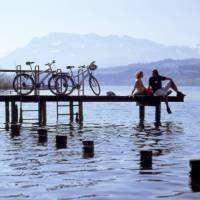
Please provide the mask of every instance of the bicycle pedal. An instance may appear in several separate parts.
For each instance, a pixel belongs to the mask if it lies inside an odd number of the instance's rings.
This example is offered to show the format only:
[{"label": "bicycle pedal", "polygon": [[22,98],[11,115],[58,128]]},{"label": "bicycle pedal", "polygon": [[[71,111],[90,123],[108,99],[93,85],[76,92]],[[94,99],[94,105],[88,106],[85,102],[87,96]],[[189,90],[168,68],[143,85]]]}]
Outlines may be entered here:
[{"label": "bicycle pedal", "polygon": [[35,85],[37,89],[40,88],[41,85],[38,83]]}]

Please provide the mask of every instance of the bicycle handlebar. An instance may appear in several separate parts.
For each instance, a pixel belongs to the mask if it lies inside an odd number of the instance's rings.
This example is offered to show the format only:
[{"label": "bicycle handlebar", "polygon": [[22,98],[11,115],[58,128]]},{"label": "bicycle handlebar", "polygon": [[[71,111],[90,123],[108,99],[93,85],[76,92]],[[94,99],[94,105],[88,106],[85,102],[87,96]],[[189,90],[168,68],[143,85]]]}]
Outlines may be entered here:
[{"label": "bicycle handlebar", "polygon": [[88,69],[93,70],[97,69],[97,64],[96,66],[95,61],[91,62],[87,67]]},{"label": "bicycle handlebar", "polygon": [[66,66],[66,69],[70,69],[75,67],[74,66]]},{"label": "bicycle handlebar", "polygon": [[54,64],[55,62],[55,60],[51,60],[53,61],[50,63],[45,64],[45,66],[50,66]]},{"label": "bicycle handlebar", "polygon": [[29,65],[36,63],[35,62],[28,61],[24,64]]}]

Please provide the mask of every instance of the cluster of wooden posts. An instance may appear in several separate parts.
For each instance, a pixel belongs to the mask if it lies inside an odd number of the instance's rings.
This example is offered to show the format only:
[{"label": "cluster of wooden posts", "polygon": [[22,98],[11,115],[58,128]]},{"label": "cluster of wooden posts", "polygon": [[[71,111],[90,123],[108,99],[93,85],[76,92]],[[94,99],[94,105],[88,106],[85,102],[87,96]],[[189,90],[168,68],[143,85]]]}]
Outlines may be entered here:
[{"label": "cluster of wooden posts", "polygon": [[[92,158],[94,155],[94,141],[87,140],[83,140],[85,141],[82,141],[82,154],[83,158]],[[56,135],[56,148],[59,149],[67,148],[67,136],[65,135]],[[46,143],[48,139],[48,132],[46,128],[39,128],[37,129],[38,137],[38,142],[41,143]]]},{"label": "cluster of wooden posts", "polygon": [[[19,136],[20,134],[20,130],[21,126],[23,123],[23,109],[15,102],[17,101],[5,101],[5,126],[6,130],[10,130],[12,136]],[[48,135],[47,132],[47,128],[45,128],[47,121],[47,110],[46,105],[47,107],[47,102],[44,100],[39,99],[36,103],[38,103],[38,130],[37,128],[38,136],[38,141],[41,143],[47,142]],[[75,121],[81,125],[83,121],[83,104],[82,102],[78,102],[78,112],[74,114],[74,103],[70,100],[68,105],[69,107],[69,113],[65,115],[69,115],[69,122],[71,123]],[[59,148],[66,148],[67,144],[67,136],[63,135],[57,135],[56,138],[56,147]],[[87,141],[83,141],[83,148],[84,150],[87,142]],[[87,152],[84,153],[85,157],[89,156]],[[92,156],[91,152],[89,155]]]},{"label": "cluster of wooden posts", "polygon": [[[200,160],[198,159],[193,159],[189,161],[189,165],[190,169],[189,174],[189,184],[193,192],[200,192]],[[147,170],[152,169],[153,161],[153,152],[148,150],[142,150],[144,151],[140,151],[140,169],[143,170]]]},{"label": "cluster of wooden posts", "polygon": [[[18,106],[13,100],[12,102],[6,101],[5,104],[5,128],[10,131],[12,137],[15,137],[20,135],[20,131],[23,120],[23,118],[21,112],[18,116],[19,111]],[[39,101],[38,104],[38,109],[39,107],[38,114],[38,120],[39,126],[37,129],[38,139],[38,143],[43,143],[41,144],[47,143],[48,139],[48,129],[45,127],[46,123],[46,101]],[[86,140],[82,142],[82,157],[85,158],[92,158],[94,155],[94,141]],[[56,135],[55,139],[56,143],[56,148],[59,149],[67,148],[67,136],[65,135]],[[75,118],[74,113],[73,104],[70,100],[69,105],[70,117],[69,115],[70,122],[73,122]],[[79,106],[78,121],[76,121],[76,122],[81,124],[83,119],[82,115],[83,113],[82,108],[83,110],[82,102],[79,102]]]},{"label": "cluster of wooden posts", "polygon": [[[154,97],[146,96],[148,97],[143,96],[139,97],[119,96],[48,96],[34,95],[32,96],[7,95],[3,96],[0,96],[0,101],[5,103],[5,122],[6,128],[9,128],[9,124],[23,123],[23,109],[21,105],[19,110],[17,106],[16,102],[24,103],[29,102],[38,103],[38,122],[39,126],[45,126],[47,122],[47,110],[46,106],[47,102],[68,102],[69,111],[68,109],[69,121],[70,123],[74,121],[78,122],[79,124],[83,124],[83,102],[136,102],[139,107],[139,121],[140,125],[144,124],[145,116],[145,106],[151,106],[155,107],[155,123],[158,127],[161,122],[161,102],[164,101],[162,97]],[[175,102],[183,102],[184,98],[173,97],[169,97],[168,101]],[[78,105],[78,112],[74,113],[74,107]],[[58,109],[57,112],[58,115]],[[67,108],[66,111],[67,113]],[[11,117],[11,122],[10,120]]]},{"label": "cluster of wooden posts", "polygon": [[[15,125],[16,124],[22,124],[23,122],[23,108],[18,106],[15,101],[10,101],[12,102],[6,101],[5,102],[5,128],[8,129]],[[75,113],[74,110],[74,105],[73,101],[69,101],[68,108],[69,106],[69,110],[68,113],[66,108],[66,115],[69,115],[69,123],[71,123],[75,121],[80,124],[84,123],[83,122],[83,102],[79,101],[77,105],[75,106],[78,106],[78,112]],[[38,125],[41,127],[46,126],[47,120],[47,110],[46,106],[47,102],[42,100],[39,100],[38,103]]]},{"label": "cluster of wooden posts", "polygon": [[153,104],[147,103],[142,102],[142,103],[139,102],[137,103],[139,107],[139,123],[140,127],[144,127],[145,115],[145,107],[148,106],[154,106],[155,108],[155,126],[158,127],[160,126],[161,122],[161,102],[156,103],[152,105]]},{"label": "cluster of wooden posts", "polygon": [[[162,98],[148,97],[140,98],[136,98],[120,96],[109,97],[107,96],[101,96],[97,97],[93,96],[68,96],[63,97],[49,96],[37,97],[39,96],[28,96],[20,97],[16,96],[1,96],[0,101],[5,102],[5,125],[6,129],[10,129],[12,134],[16,135],[19,134],[20,128],[23,121],[23,116],[18,107],[16,103],[21,101],[28,102],[38,102],[38,124],[39,126],[37,130],[38,136],[38,142],[42,143],[47,142],[48,137],[47,130],[45,127],[47,120],[47,112],[46,103],[50,101],[51,102],[59,101],[63,102],[69,102],[69,122],[73,122],[74,120],[81,125],[83,122],[83,102],[131,102],[135,101],[139,107],[139,122],[140,126],[144,126],[145,114],[145,106],[155,106],[155,122],[156,126],[159,126],[161,122],[161,103],[163,100]],[[200,191],[200,160],[190,160],[190,174],[189,172],[191,190],[195,192]],[[141,170],[147,170],[152,169],[152,159],[153,155],[152,151],[140,151],[140,164]],[[90,158],[94,156],[94,141],[82,141],[82,153],[83,158]],[[56,135],[56,148],[67,148],[67,135]],[[168,101],[175,102],[183,102],[183,97],[182,99],[175,97],[170,97]],[[74,113],[74,102],[78,102],[78,113]]]}]

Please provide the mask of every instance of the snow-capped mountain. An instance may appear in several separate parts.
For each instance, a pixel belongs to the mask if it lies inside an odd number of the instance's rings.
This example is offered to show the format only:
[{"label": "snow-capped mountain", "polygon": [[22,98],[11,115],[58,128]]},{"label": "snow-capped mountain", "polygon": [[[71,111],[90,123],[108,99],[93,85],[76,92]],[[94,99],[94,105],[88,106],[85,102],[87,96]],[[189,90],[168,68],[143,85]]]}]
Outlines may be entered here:
[{"label": "snow-capped mountain", "polygon": [[179,46],[167,46],[145,39],[137,39],[127,36],[120,36],[112,35],[103,37],[95,34],[85,34],[87,35],[64,33],[51,33],[43,37],[33,38],[28,45],[22,48],[19,48],[5,57],[0,59],[0,67],[13,67],[18,64],[22,65],[27,61],[34,61],[39,64],[42,65],[54,59],[55,59],[58,67],[63,68],[67,65],[80,65],[87,64],[95,59],[99,67],[116,66],[139,62],[150,62],[168,58],[177,59],[200,58],[200,53],[198,48],[185,47]]}]

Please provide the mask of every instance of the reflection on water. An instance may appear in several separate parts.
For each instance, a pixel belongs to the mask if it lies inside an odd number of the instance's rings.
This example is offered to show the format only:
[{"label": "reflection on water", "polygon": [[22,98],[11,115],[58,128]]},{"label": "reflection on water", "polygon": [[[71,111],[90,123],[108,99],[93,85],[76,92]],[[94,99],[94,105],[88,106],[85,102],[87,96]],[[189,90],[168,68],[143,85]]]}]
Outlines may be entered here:
[{"label": "reflection on water", "polygon": [[173,139],[173,138],[177,137],[177,134],[181,134],[183,131],[181,124],[176,124],[172,122],[164,122],[166,123],[162,123],[162,125],[158,127],[151,126],[151,124],[145,126],[141,128],[140,126],[135,127],[134,130],[137,131],[133,134],[135,145],[138,149],[143,149],[152,150],[154,156],[164,155],[173,151],[175,147],[176,149],[181,147],[182,146],[178,147],[177,144],[172,143]]},{"label": "reflection on water", "polygon": [[[190,179],[188,165],[189,159],[200,156],[199,141],[199,119],[197,118],[199,111],[195,109],[199,102],[195,98],[195,102],[191,100],[183,105],[181,104],[172,105],[173,113],[170,117],[163,111],[162,119],[162,123],[160,127],[155,127],[153,120],[154,116],[150,108],[146,110],[147,117],[143,127],[138,126],[138,114],[136,106],[124,103],[122,104],[97,104],[84,105],[85,112],[84,119],[84,124],[81,126],[75,123],[71,124],[66,124],[67,120],[63,119],[56,126],[53,120],[55,114],[55,110],[52,104],[49,104],[49,116],[47,128],[48,132],[46,141],[42,143],[39,139],[36,125],[23,126],[20,131],[20,135],[12,135],[10,131],[1,130],[0,151],[0,176],[1,180],[0,185],[0,199],[94,199],[158,199],[162,198],[169,199],[199,199],[199,193],[194,191],[199,191],[196,183]],[[152,151],[152,156],[151,165],[147,166],[141,165],[141,151]],[[56,135],[67,136],[67,143],[66,148],[56,148]],[[94,147],[93,152],[88,152],[83,150],[83,141],[94,141]],[[4,119],[1,113],[0,118]],[[189,103],[190,108],[186,108]],[[192,110],[192,114],[188,111]]]},{"label": "reflection on water", "polygon": [[[167,191],[176,191],[171,188],[171,182],[177,183],[176,179],[172,180],[172,175],[180,166],[175,161],[169,160],[170,153],[182,148],[180,144],[176,142],[176,137],[181,137],[181,124],[178,125],[172,122],[165,122],[159,130],[147,123],[143,129],[138,129],[137,124],[130,127],[125,125],[109,124],[89,124],[83,127],[66,125],[52,126],[48,126],[48,140],[45,142],[38,142],[38,136],[37,129],[22,128],[21,135],[10,137],[10,132],[4,131],[2,135],[5,145],[1,147],[1,165],[4,167],[0,174],[2,181],[0,185],[2,193],[0,194],[0,198],[31,199],[38,198],[44,199],[67,198],[98,199],[121,198],[132,199],[133,194],[138,199],[153,195],[152,198],[161,195],[163,191],[157,190],[161,187],[167,187]],[[140,150],[151,150],[153,154],[151,167],[141,167]],[[60,134],[67,136],[67,148],[61,149],[56,149],[56,135]],[[84,152],[82,146],[83,140],[90,140],[94,141],[94,152]],[[178,182],[176,189],[181,188],[187,183]]]}]

